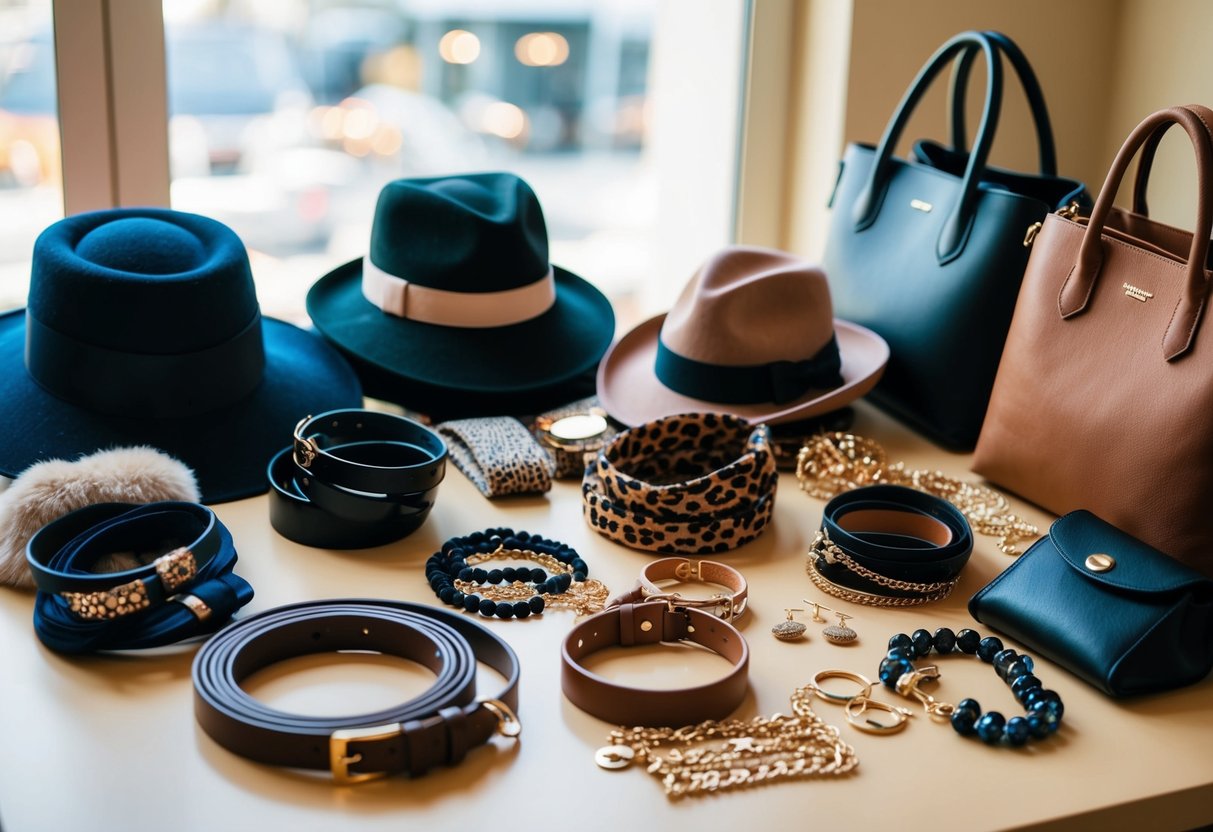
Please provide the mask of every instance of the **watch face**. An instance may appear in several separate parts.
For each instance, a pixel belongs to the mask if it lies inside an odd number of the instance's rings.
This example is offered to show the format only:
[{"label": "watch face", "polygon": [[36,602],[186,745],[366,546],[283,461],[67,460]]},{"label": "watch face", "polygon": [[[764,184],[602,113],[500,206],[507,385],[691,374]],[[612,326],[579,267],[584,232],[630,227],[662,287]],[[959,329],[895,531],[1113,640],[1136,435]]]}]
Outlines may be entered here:
[{"label": "watch face", "polygon": [[547,432],[553,440],[562,443],[574,443],[583,442],[600,436],[608,430],[608,424],[605,418],[600,415],[591,413],[569,416],[555,421],[547,428]]}]

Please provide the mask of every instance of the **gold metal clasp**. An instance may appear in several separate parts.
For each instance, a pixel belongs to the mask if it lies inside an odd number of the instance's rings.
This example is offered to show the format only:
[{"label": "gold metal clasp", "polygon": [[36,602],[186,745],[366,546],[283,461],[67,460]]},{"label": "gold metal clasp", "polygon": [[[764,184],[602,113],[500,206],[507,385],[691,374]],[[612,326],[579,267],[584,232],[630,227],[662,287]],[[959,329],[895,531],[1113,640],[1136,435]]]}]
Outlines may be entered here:
[{"label": "gold metal clasp", "polygon": [[[1038,221],[1031,224],[1026,230],[1022,245],[1026,248],[1031,246],[1042,228],[1044,223]],[[1076,200],[1072,200],[1069,204],[1062,208],[1057,210],[1056,214],[1061,217],[1072,220],[1076,218],[1079,212],[1080,206]]]},{"label": "gold metal clasp", "polygon": [[485,699],[480,701],[481,705],[495,715],[498,719],[497,732],[502,736],[510,738],[518,738],[522,730],[522,725],[514,711],[503,701],[495,699]]},{"label": "gold metal clasp", "polygon": [[337,730],[331,734],[329,743],[330,769],[335,783],[339,785],[351,785],[388,776],[388,772],[349,772],[349,766],[362,760],[362,753],[349,754],[349,743],[356,741],[370,741],[390,739],[403,733],[403,725],[399,723],[394,724]]},{"label": "gold metal clasp", "polygon": [[937,667],[929,666],[919,670],[915,670],[901,675],[897,681],[895,688],[896,692],[904,697],[917,699],[924,707],[925,711],[932,717],[949,717],[955,710],[955,705],[939,701],[929,694],[918,687],[921,682],[933,681],[939,678],[941,674]]},{"label": "gold metal clasp", "polygon": [[708,612],[719,618],[727,620],[733,618],[735,613],[732,597],[717,593],[708,599],[697,599],[685,598],[679,593],[658,593],[645,596],[645,602],[656,601],[665,601],[669,612],[685,612],[688,608],[692,608]]},{"label": "gold metal clasp", "polygon": [[293,457],[297,465],[304,468],[309,468],[316,458],[320,449],[312,439],[305,437],[302,433],[304,426],[312,420],[312,415],[307,415],[297,423],[293,432]]},{"label": "gold metal clasp", "polygon": [[680,564],[675,568],[674,573],[677,578],[684,581],[692,580],[699,581],[703,581],[702,572],[702,561],[688,561]]}]

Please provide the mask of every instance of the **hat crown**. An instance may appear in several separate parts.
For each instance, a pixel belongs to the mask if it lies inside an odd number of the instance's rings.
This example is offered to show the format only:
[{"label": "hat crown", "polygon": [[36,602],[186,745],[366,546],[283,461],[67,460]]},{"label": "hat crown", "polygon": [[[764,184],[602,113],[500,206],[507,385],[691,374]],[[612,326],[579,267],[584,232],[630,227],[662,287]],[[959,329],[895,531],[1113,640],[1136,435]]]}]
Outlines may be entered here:
[{"label": "hat crown", "polygon": [[538,198],[523,179],[508,173],[487,173],[462,176],[395,180],[384,187],[379,195],[371,234],[370,261],[383,271],[417,285],[457,292],[497,292],[531,284],[545,276],[550,268],[546,226]]},{"label": "hat crown", "polygon": [[662,323],[660,341],[676,354],[707,364],[730,366],[750,366],[782,361],[802,361],[814,357],[834,336],[833,313],[826,276],[820,268],[785,252],[752,246],[731,246],[714,255],[693,276]]},{"label": "hat crown", "polygon": [[53,224],[40,235],[34,245],[28,313],[43,325],[77,341],[116,351],[150,354],[178,354],[211,348],[246,330],[259,312],[247,254],[241,241],[230,228],[212,219],[167,209],[139,208],[106,210],[75,215]]}]

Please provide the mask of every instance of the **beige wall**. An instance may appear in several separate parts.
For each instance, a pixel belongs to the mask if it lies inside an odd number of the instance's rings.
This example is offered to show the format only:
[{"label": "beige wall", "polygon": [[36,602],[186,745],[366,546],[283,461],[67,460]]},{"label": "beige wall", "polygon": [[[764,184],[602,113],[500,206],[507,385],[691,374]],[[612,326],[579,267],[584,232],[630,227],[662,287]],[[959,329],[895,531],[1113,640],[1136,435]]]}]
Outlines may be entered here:
[{"label": "beige wall", "polygon": [[[953,33],[974,28],[1003,30],[1019,44],[1037,72],[1052,116],[1060,173],[1080,179],[1097,193],[1116,150],[1133,126],[1152,111],[1175,103],[1198,102],[1213,106],[1213,52],[1207,45],[1213,30],[1213,3],[1203,0],[933,0],[799,0],[795,22],[791,131],[782,230],[783,246],[811,257],[819,257],[829,216],[825,206],[845,141],[876,143],[910,81],[929,55]],[[1178,134],[1164,143],[1151,192],[1152,211],[1163,220],[1190,228],[1195,204],[1191,154]],[[991,163],[1027,171],[1037,167],[1036,142],[1025,100],[1008,69],[1003,109]],[[920,105],[904,135],[910,139],[947,137],[944,75]],[[984,71],[972,77],[968,123],[971,136],[979,114]]]},{"label": "beige wall", "polygon": [[[1104,140],[1104,156],[1110,161],[1134,126],[1151,112],[1176,104],[1199,103],[1213,108],[1213,4],[1205,0],[1121,0],[1122,11],[1115,54],[1113,88]],[[1189,230],[1194,225],[1196,205],[1196,176],[1190,143],[1180,128],[1174,128],[1160,147],[1149,190],[1151,214],[1163,221]],[[1131,182],[1121,189],[1121,202],[1128,204]]]}]

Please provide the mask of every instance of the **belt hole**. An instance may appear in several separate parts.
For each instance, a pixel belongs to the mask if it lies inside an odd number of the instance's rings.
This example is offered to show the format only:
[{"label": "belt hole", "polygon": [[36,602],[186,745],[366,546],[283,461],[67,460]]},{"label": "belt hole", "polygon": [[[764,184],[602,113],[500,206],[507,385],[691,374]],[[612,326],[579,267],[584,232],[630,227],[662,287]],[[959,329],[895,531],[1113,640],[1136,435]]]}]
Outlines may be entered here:
[{"label": "belt hole", "polygon": [[313,632],[312,636],[313,640],[320,640],[321,636],[321,633],[317,631],[318,632]]},{"label": "belt hole", "polygon": [[365,636],[369,636],[370,632],[369,628],[368,628],[363,627],[361,633]]},{"label": "belt hole", "polygon": [[583,639],[578,639],[577,645],[578,647],[579,648],[583,647],[584,643]]}]

